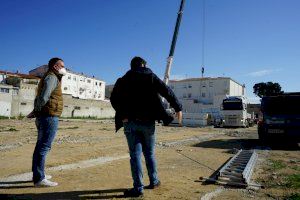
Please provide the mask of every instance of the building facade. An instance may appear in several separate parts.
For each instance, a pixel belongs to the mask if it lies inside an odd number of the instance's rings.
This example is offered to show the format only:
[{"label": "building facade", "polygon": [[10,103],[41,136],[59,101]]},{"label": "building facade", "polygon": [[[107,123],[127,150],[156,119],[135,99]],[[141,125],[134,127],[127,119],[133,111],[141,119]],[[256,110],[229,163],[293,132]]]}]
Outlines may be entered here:
[{"label": "building facade", "polygon": [[[113,117],[115,112],[109,101],[104,100],[105,83],[96,79],[72,72],[68,71],[67,75],[63,77],[62,84],[64,107],[62,117],[84,117],[107,118]],[[12,117],[25,116],[29,114],[34,109],[34,100],[36,96],[37,87],[41,77],[43,76],[47,69],[41,68],[35,71],[39,77],[33,76],[35,73],[27,74],[14,73],[5,71],[0,71],[0,116]],[[74,85],[82,89],[77,90]]]},{"label": "building facade", "polygon": [[[62,90],[63,94],[67,94],[70,95],[75,98],[82,99],[100,100],[104,100],[105,98],[105,82],[98,79],[94,77],[90,77],[83,74],[77,73],[67,69],[67,73],[62,79]],[[48,65],[44,65],[30,71],[29,74],[34,75],[40,77],[42,77],[48,69]]]},{"label": "building facade", "polygon": [[204,78],[192,78],[180,80],[171,80],[169,83],[170,88],[172,89],[177,97],[183,105],[183,111],[190,113],[200,113],[198,112],[207,113],[211,113],[215,115],[214,113],[219,113],[221,104],[223,100],[227,96],[245,96],[245,86],[239,83],[228,77],[222,77],[212,78],[206,77]]},{"label": "building facade", "polygon": [[31,112],[34,106],[33,104],[36,93],[37,86],[39,82],[39,78],[31,75],[18,73],[14,73],[5,71],[0,71],[1,82],[0,87],[0,116],[13,117],[20,116],[24,116]]},{"label": "building facade", "polygon": [[0,84],[0,116],[10,117],[11,115],[12,102],[13,92],[13,86],[2,84]]}]

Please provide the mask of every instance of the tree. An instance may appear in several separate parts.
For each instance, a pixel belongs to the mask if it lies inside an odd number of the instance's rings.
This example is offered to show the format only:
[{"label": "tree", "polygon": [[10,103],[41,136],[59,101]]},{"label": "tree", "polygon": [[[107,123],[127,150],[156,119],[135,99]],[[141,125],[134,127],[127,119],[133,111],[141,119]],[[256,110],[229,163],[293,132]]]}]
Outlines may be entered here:
[{"label": "tree", "polygon": [[264,96],[275,96],[283,93],[284,91],[281,90],[281,86],[278,83],[268,82],[265,83],[263,82],[259,83],[256,83],[253,87],[253,93],[261,98]]}]

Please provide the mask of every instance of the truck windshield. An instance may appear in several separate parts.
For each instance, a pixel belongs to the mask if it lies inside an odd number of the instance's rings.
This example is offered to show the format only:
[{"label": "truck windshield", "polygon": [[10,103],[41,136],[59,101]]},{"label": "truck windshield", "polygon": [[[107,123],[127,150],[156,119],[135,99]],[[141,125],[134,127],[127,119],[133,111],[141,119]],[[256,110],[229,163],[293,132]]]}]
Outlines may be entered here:
[{"label": "truck windshield", "polygon": [[267,114],[295,114],[300,115],[300,96],[280,96],[276,97],[264,97],[262,100],[262,105],[261,103],[262,111],[263,112]]},{"label": "truck windshield", "polygon": [[223,104],[223,110],[243,110],[243,105],[241,101],[225,101],[224,99]]}]

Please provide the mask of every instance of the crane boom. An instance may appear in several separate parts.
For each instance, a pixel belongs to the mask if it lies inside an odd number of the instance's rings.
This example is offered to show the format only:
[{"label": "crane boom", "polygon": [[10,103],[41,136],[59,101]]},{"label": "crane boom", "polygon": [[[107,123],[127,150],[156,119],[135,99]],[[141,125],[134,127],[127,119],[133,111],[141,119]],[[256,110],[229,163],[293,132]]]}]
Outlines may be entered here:
[{"label": "crane boom", "polygon": [[185,2],[185,0],[181,0],[181,2],[178,14],[175,28],[174,32],[171,46],[168,58],[167,59],[167,64],[164,77],[164,83],[168,84],[170,76],[170,71],[173,60],[174,53],[177,39],[180,25],[183,13],[184,6]]}]

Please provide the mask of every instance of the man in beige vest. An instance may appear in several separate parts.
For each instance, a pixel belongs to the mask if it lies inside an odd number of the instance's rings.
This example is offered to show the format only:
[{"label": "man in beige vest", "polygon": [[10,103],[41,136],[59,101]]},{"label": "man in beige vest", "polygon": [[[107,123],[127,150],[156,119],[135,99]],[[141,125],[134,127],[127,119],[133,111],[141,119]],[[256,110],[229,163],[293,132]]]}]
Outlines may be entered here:
[{"label": "man in beige vest", "polygon": [[34,110],[26,117],[31,118],[36,117],[36,125],[38,132],[38,136],[37,141],[33,155],[32,168],[34,185],[37,187],[50,187],[57,186],[58,183],[50,181],[51,175],[45,175],[45,164],[46,156],[50,149],[58,128],[58,119],[62,112],[63,108],[63,100],[61,86],[61,82],[62,76],[66,74],[66,70],[64,67],[64,63],[62,59],[58,58],[53,58],[49,60],[48,66],[48,70],[40,81],[38,87],[37,93],[34,104]]}]

